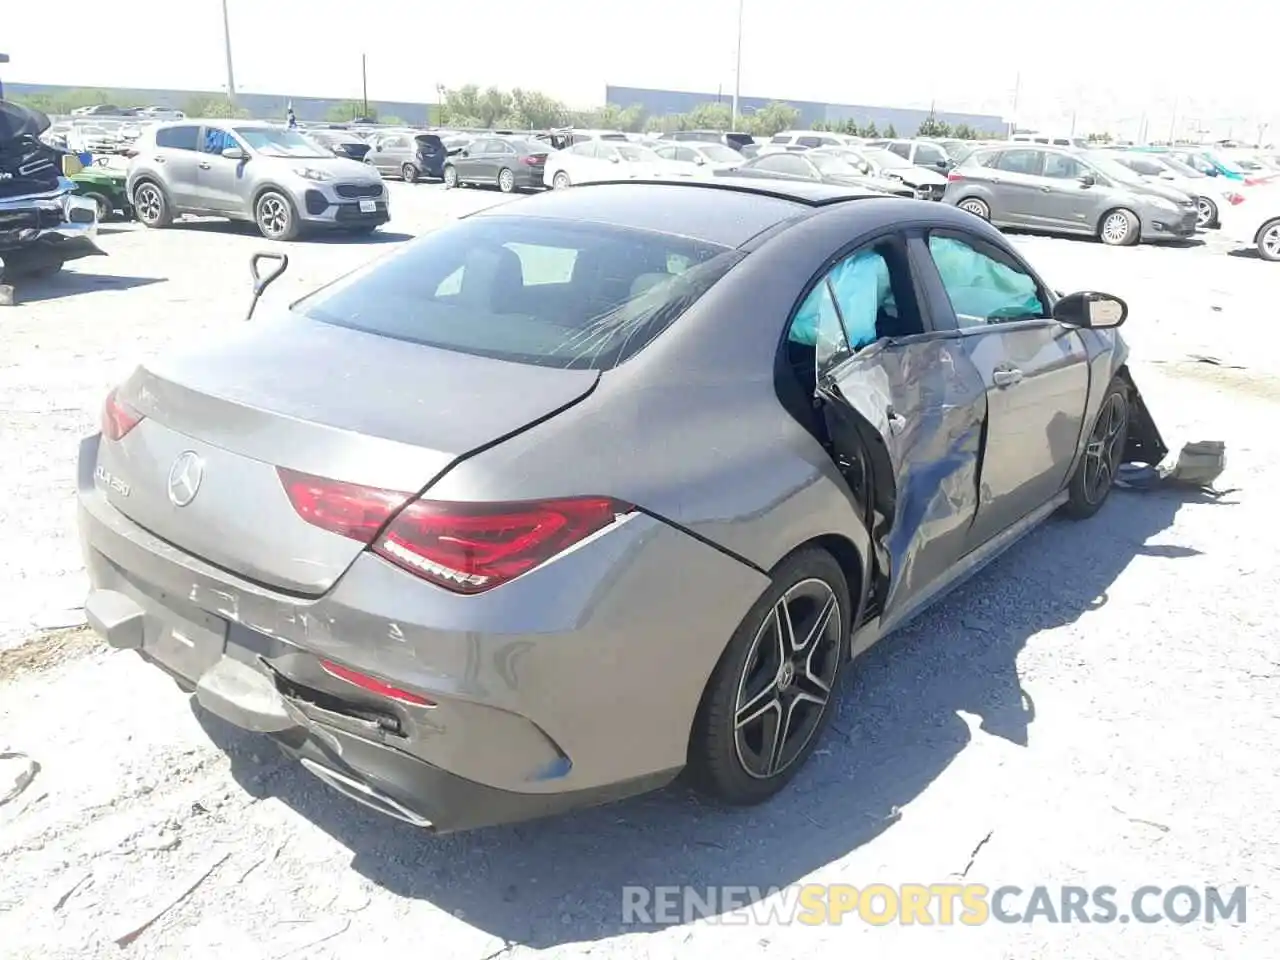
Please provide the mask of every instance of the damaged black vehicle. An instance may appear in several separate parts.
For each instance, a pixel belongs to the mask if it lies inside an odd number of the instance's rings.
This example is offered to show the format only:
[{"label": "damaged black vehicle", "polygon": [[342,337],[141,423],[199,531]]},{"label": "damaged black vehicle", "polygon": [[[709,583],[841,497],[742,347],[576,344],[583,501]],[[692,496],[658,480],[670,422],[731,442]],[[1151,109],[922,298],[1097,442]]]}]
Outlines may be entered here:
[{"label": "damaged black vehicle", "polygon": [[70,155],[41,141],[40,136],[51,126],[47,115],[8,101],[0,100],[0,283],[28,275],[41,275],[56,272],[67,261],[103,253],[96,245],[97,210],[93,201],[76,195],[76,185],[65,175],[64,159]]}]

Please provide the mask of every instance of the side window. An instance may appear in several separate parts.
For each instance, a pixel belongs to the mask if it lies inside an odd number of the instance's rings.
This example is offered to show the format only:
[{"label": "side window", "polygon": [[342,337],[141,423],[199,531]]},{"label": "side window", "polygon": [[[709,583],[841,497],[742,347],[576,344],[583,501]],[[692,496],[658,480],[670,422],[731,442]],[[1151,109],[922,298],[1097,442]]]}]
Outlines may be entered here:
[{"label": "side window", "polygon": [[995,168],[1005,171],[1026,174],[1038,174],[1040,169],[1040,151],[1035,149],[1016,149],[1001,152]]},{"label": "side window", "polygon": [[890,279],[889,265],[883,254],[875,249],[859,251],[836,265],[828,277],[842,318],[851,349],[857,351],[879,339],[879,331],[893,325],[899,318]]},{"label": "side window", "polygon": [[813,177],[808,164],[801,158],[793,154],[771,154],[761,159],[754,167],[761,170],[806,177]]},{"label": "side window", "polygon": [[676,154],[677,148],[670,145],[662,145],[654,148],[654,153],[662,159],[668,160],[672,160],[676,158]]},{"label": "side window", "polygon": [[572,281],[578,250],[569,248],[524,244],[516,242],[509,242],[503,246],[519,255],[521,263],[524,286],[551,284],[566,284]]},{"label": "side window", "polygon": [[1084,166],[1074,158],[1064,154],[1056,153],[1047,153],[1045,157],[1043,175],[1047,177],[1062,179],[1075,179],[1087,173]]},{"label": "side window", "polygon": [[216,128],[205,128],[201,151],[207,154],[220,155],[224,149],[239,146],[228,131]]},{"label": "side window", "polygon": [[940,148],[925,144],[919,144],[916,149],[915,162],[932,165],[936,165],[940,162],[945,162],[946,156]]},{"label": "side window", "polygon": [[780,144],[784,145],[791,143],[791,137],[788,135],[774,135],[769,142],[772,144]]},{"label": "side window", "polygon": [[905,159],[909,159],[911,150],[910,144],[906,143],[897,142],[889,144],[888,149],[895,154]]},{"label": "side window", "polygon": [[682,162],[695,163],[700,155],[693,150],[686,147],[681,147],[676,154],[676,159]]},{"label": "side window", "polygon": [[839,357],[849,352],[849,345],[835,305],[834,295],[828,278],[825,278],[816,285],[800,307],[793,319],[788,338],[793,343],[814,348],[816,368],[822,370]]},{"label": "side window", "polygon": [[800,136],[797,142],[801,147],[812,148],[820,146],[822,142],[821,138],[814,136]]},{"label": "side window", "polygon": [[194,151],[198,149],[199,141],[199,128],[195,126],[164,127],[156,132],[156,147]]},{"label": "side window", "polygon": [[496,148],[495,152],[505,154],[513,154],[516,152],[513,146],[509,142],[503,141],[495,141],[494,144]]},{"label": "side window", "polygon": [[1011,262],[956,237],[943,234],[931,234],[927,244],[960,327],[969,327],[1042,318],[1050,316],[1036,279]]}]

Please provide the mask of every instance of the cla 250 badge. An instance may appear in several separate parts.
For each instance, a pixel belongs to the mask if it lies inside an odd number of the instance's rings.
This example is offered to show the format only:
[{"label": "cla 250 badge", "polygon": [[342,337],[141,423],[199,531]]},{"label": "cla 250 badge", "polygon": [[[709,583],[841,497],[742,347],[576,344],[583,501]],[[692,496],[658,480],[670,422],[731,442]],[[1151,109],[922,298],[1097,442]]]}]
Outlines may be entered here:
[{"label": "cla 250 badge", "polygon": [[129,484],[111,474],[98,464],[94,471],[95,482],[122,497],[129,497],[131,489]]}]

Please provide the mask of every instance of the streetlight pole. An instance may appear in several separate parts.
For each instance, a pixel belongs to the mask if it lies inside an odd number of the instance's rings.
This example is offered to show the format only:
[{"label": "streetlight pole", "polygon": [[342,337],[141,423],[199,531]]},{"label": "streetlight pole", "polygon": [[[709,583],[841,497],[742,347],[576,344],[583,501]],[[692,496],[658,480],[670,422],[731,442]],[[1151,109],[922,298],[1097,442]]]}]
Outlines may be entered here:
[{"label": "streetlight pole", "polygon": [[740,80],[742,47],[744,0],[739,0],[737,16],[737,34],[735,68],[734,74],[735,80],[732,104],[732,112],[731,129],[735,131],[738,129],[738,121],[740,109]]},{"label": "streetlight pole", "polygon": [[367,90],[367,55],[362,53],[362,119],[367,119],[369,116],[369,112]]},{"label": "streetlight pole", "polygon": [[226,69],[226,81],[228,102],[234,105],[236,101],[236,94],[233,65],[231,38],[229,24],[228,0],[222,0],[222,13],[224,29],[224,42]]}]

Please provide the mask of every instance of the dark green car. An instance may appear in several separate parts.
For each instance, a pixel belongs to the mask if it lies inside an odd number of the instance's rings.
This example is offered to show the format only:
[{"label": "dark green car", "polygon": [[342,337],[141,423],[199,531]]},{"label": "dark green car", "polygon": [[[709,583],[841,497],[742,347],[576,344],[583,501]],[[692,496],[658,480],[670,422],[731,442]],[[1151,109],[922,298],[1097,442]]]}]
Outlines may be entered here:
[{"label": "dark green car", "polygon": [[126,191],[126,171],[115,167],[109,167],[99,164],[95,164],[70,177],[75,184],[75,193],[83,197],[94,200],[98,209],[98,222],[104,222],[114,219],[118,213],[125,219],[133,219],[133,210]]}]

